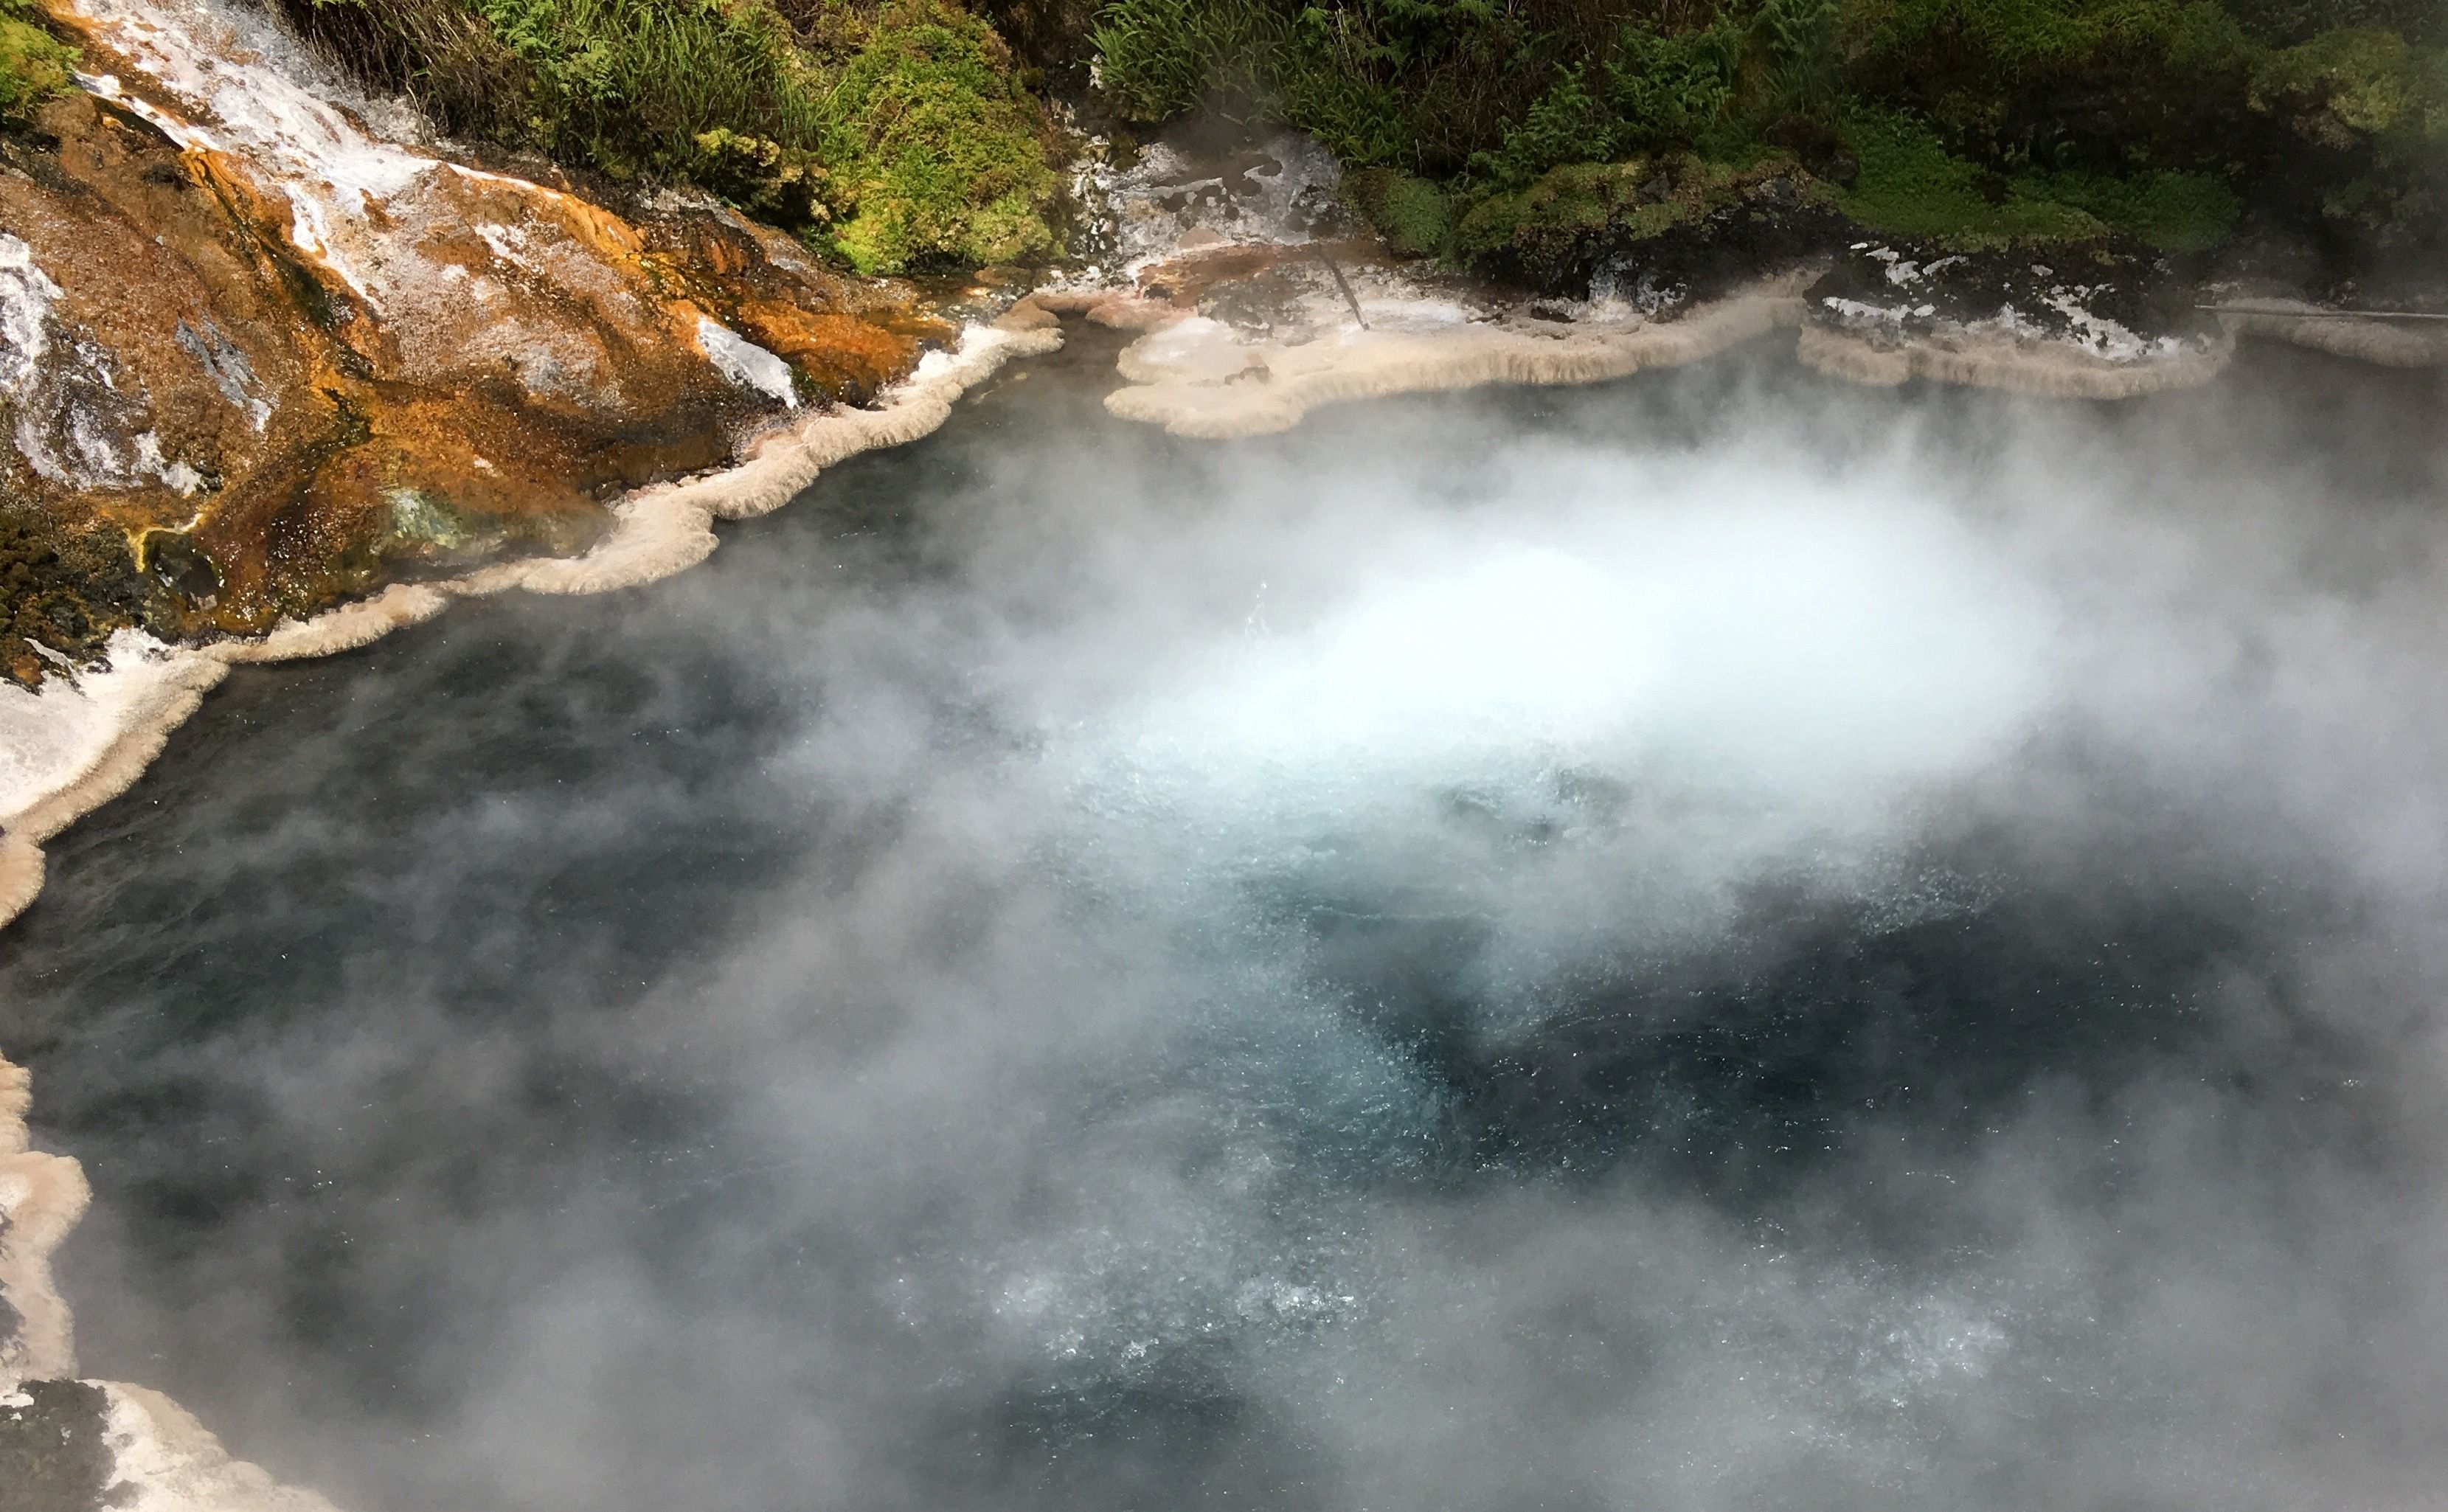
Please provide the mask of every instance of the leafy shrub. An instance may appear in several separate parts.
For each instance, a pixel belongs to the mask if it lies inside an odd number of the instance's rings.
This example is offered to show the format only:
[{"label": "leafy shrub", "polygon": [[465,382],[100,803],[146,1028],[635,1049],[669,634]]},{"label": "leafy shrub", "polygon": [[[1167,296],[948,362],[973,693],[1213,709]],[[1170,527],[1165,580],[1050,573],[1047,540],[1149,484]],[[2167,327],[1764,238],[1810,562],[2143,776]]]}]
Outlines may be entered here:
[{"label": "leafy shrub", "polygon": [[1856,185],[1836,195],[1838,204],[1851,217],[1870,229],[1967,250],[1996,248],[2019,243],[2044,243],[2097,239],[2107,234],[2107,223],[2090,212],[2034,192],[2025,184],[1990,185],[1978,165],[1948,154],[1935,130],[1901,113],[1863,110],[1846,119],[1844,135],[1861,163]]},{"label": "leafy shrub", "polygon": [[1289,31],[1278,16],[1265,7],[1234,0],[1132,0],[1107,7],[1090,36],[1098,53],[1097,82],[1108,103],[1130,120],[1158,122],[1195,107],[1217,86],[1220,71],[1240,59],[1251,71],[1263,71],[1267,61],[1283,47]]},{"label": "leafy shrub", "polygon": [[1677,34],[1663,33],[1637,22],[1622,29],[1604,63],[1607,102],[1617,119],[1617,151],[1700,141],[1717,130],[1731,101],[1746,42],[1740,28],[1726,17],[1703,29]]},{"label": "leafy shrub", "polygon": [[2448,52],[2413,48],[2392,31],[2355,28],[2329,32],[2299,46],[2266,55],[2253,70],[2251,88],[2255,105],[2287,114],[2306,134],[2329,146],[2347,147],[2361,138],[2404,135],[2431,141],[2448,137]]},{"label": "leafy shrub", "polygon": [[1450,172],[1482,153],[1501,156],[1505,138],[1555,81],[1570,49],[1558,34],[1533,30],[1506,5],[1491,0],[1345,0],[1338,4],[1302,4],[1295,0],[1114,0],[1095,31],[1103,97],[1129,120],[1156,121],[1203,104],[1288,122],[1312,133],[1350,163]]},{"label": "leafy shrub", "polygon": [[484,22],[463,0],[277,0],[282,14],[303,36],[373,86],[407,95],[449,133],[466,136],[523,138],[532,80],[527,66],[500,43]]},{"label": "leafy shrub", "polygon": [[1501,150],[1481,160],[1501,182],[1516,182],[1532,179],[1562,164],[1612,157],[1613,124],[1601,115],[1597,103],[1579,71],[1566,71],[1532,105],[1520,123],[1505,129]]},{"label": "leafy shrub", "polygon": [[[2080,241],[2122,232],[2170,251],[2196,251],[2226,238],[2237,218],[2230,132],[2202,120],[2244,121],[2248,77],[2288,105],[2371,126],[2428,117],[2400,56],[2326,40],[2279,70],[2219,0],[1720,0],[1670,9],[1637,0],[1110,0],[1096,30],[1104,97],[1135,119],[1153,120],[1204,104],[1270,117],[1312,131],[1354,166],[1401,169],[1356,186],[1352,201],[1404,250],[1472,258],[1600,219],[1635,231],[1681,212],[1628,199],[1621,174],[1581,171],[1661,153],[1737,170],[1783,142],[1814,170],[1851,180],[1827,198],[1878,230],[1975,246]],[[2066,99],[2107,103],[2106,140],[2051,138]]]},{"label": "leafy shrub", "polygon": [[[1759,104],[1764,114],[1777,116],[1821,112],[1833,105],[1839,90],[1840,58],[1836,43],[1841,11],[1836,0],[1760,0],[1750,29],[1752,52],[1765,86]],[[1720,17],[1720,26],[1731,21],[1736,13],[1730,11]]]}]

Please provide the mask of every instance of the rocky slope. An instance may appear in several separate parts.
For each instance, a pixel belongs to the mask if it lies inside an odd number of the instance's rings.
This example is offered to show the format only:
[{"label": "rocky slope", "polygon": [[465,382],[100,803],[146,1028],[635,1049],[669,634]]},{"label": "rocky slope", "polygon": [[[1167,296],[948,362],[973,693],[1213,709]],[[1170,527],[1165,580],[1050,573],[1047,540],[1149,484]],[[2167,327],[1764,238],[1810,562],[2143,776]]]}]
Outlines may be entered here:
[{"label": "rocky slope", "polygon": [[135,623],[166,640],[256,632],[376,586],[512,552],[574,553],[605,528],[607,500],[622,489],[721,461],[758,421],[808,405],[870,399],[953,333],[908,289],[831,272],[795,241],[708,201],[603,205],[549,178],[495,172],[420,138],[414,119],[354,95],[262,17],[221,0],[63,0],[52,15],[80,44],[81,86],[48,103],[0,148],[0,381],[14,444],[0,454],[10,620],[0,662],[21,683],[60,660],[88,659],[114,629]]}]

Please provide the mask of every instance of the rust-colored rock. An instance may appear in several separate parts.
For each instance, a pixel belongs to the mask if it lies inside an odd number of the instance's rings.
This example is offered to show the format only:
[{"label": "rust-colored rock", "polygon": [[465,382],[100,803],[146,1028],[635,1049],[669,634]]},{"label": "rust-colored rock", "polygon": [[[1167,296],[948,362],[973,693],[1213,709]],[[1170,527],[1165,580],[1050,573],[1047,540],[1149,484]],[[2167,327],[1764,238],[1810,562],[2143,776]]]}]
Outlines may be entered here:
[{"label": "rust-colored rock", "polygon": [[551,185],[384,139],[325,95],[308,60],[250,53],[281,41],[221,0],[52,0],[53,17],[80,34],[87,87],[45,106],[33,131],[0,140],[0,411],[12,445],[0,449],[0,577],[17,585],[18,613],[0,622],[0,671],[29,681],[50,660],[34,643],[82,659],[116,625],[136,622],[169,637],[255,632],[384,583],[506,553],[583,549],[619,489],[720,463],[769,418],[806,404],[865,403],[951,332],[918,310],[914,291],[835,275],[789,238],[715,206],[618,210]]}]

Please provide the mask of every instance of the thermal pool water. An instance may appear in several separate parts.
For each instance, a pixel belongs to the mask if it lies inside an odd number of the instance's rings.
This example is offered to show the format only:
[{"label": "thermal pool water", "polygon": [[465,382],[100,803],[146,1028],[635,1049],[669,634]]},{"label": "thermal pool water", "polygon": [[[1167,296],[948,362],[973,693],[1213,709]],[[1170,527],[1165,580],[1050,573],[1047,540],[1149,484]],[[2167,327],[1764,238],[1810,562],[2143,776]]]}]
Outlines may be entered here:
[{"label": "thermal pool water", "polygon": [[592,600],[486,600],[340,659],[236,672],[134,791],[55,843],[49,890],[0,943],[0,1050],[35,1071],[37,1138],[86,1163],[95,1208],[57,1259],[90,1373],[162,1386],[248,1457],[355,1510],[1453,1509],[2418,1506],[2448,1472],[2448,1181],[2440,910],[2448,870],[2448,531],[2438,383],[2257,353],[2213,389],[2115,408],[1830,383],[1760,349],[1615,385],[1353,405],[1263,441],[1189,443],[1104,415],[1112,350],[1087,341],[972,398],[937,437],[847,463],[681,578]]}]

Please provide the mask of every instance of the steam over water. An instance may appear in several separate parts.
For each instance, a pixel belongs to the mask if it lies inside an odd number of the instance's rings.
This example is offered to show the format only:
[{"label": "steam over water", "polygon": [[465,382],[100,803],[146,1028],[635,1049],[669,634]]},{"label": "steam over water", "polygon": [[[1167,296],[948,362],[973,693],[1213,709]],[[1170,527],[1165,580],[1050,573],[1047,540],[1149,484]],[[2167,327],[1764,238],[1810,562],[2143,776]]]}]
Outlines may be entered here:
[{"label": "steam over water", "polygon": [[1754,355],[1607,388],[1358,407],[1265,443],[1187,444],[1105,420],[1090,352],[989,392],[932,441],[847,465],[691,575],[611,599],[472,604],[349,659],[237,675],[141,787],[56,847],[51,889],[0,948],[0,1046],[36,1070],[38,1134],[88,1164],[96,1214],[60,1257],[92,1373],[164,1386],[247,1455],[359,1509],[1420,1509],[2418,1506],[2448,1475],[2448,1177],[2440,951],[2448,787],[2448,539],[2438,387],[2263,355],[2216,391],[2119,410],[1826,385]]}]

